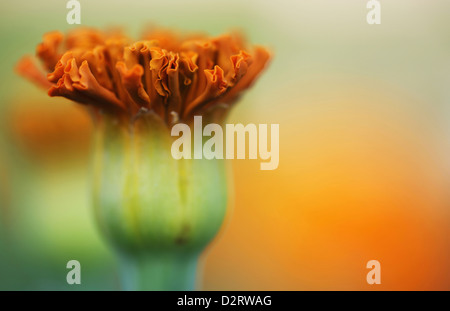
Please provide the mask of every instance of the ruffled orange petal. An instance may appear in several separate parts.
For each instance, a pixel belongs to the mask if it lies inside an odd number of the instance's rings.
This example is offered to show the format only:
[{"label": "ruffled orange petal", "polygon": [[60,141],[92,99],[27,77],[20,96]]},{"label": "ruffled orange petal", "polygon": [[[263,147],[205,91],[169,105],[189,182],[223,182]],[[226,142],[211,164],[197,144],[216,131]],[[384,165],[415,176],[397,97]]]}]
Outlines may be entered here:
[{"label": "ruffled orange petal", "polygon": [[47,80],[45,76],[39,69],[35,63],[32,57],[28,56],[25,56],[18,62],[15,68],[16,72],[27,79],[34,83],[38,86],[42,88],[47,89],[53,85]]}]

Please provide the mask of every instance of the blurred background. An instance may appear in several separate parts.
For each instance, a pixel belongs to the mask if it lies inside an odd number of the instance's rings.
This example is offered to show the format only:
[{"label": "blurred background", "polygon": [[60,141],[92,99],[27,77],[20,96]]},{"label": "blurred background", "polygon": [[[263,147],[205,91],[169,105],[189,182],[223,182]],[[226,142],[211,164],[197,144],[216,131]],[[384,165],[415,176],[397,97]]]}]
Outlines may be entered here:
[{"label": "blurred background", "polygon": [[[259,171],[259,160],[232,160],[234,184],[228,219],[221,232],[204,255],[199,289],[210,290],[450,290],[450,2],[443,0],[424,1],[412,0],[381,1],[381,25],[367,25],[365,0],[206,1],[80,0],[82,26],[120,26],[137,36],[148,23],[185,30],[200,30],[215,35],[234,29],[244,30],[249,42],[269,46],[275,54],[270,66],[231,114],[227,123],[280,123],[280,165],[276,171]],[[1,0],[0,8],[0,289],[52,290],[106,290],[119,288],[116,262],[95,228],[89,202],[89,153],[92,125],[82,109],[66,100],[52,98],[14,73],[14,65],[21,56],[33,53],[44,32],[55,30],[68,30],[77,26],[66,24],[66,0]],[[82,262],[82,285],[72,286],[66,284],[66,264],[71,258]],[[381,285],[368,285],[366,263],[373,258],[381,263]]]}]

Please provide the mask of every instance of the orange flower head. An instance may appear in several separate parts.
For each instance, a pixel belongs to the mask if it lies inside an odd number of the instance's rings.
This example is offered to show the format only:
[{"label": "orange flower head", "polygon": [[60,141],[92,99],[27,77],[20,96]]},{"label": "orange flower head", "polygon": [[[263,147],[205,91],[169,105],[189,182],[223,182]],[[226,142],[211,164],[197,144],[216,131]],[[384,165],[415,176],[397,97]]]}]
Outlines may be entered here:
[{"label": "orange flower head", "polygon": [[43,42],[38,45],[36,53],[47,73],[46,77],[36,65],[32,57],[24,57],[17,66],[17,71],[40,86],[46,88],[50,96],[61,96],[93,108],[94,115],[105,113],[119,116],[124,120],[133,120],[142,113],[153,113],[160,117],[168,126],[181,121],[190,122],[194,115],[213,115],[221,120],[242,92],[252,84],[268,62],[270,55],[265,48],[257,47],[247,50],[242,39],[236,35],[224,35],[212,38],[201,35],[187,36],[168,31],[155,31],[145,34],[142,41],[133,42],[123,34],[116,32],[103,32],[92,29],[78,29],[65,35],[56,31],[44,35]]}]

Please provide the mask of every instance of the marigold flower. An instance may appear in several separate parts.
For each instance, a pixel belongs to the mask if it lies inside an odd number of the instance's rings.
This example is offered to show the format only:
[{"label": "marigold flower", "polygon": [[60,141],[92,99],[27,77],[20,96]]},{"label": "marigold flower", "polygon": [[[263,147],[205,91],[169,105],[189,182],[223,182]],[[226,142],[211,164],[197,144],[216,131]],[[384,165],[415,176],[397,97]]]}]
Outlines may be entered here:
[{"label": "marigold flower", "polygon": [[172,158],[170,127],[177,122],[191,124],[195,116],[204,116],[207,122],[221,122],[243,91],[252,85],[269,60],[269,52],[260,46],[248,50],[238,35],[227,35],[211,38],[200,35],[184,35],[160,30],[147,33],[141,41],[134,42],[119,32],[102,32],[91,29],[80,29],[65,35],[59,32],[47,33],[37,48],[37,56],[47,72],[47,78],[30,57],[25,57],[18,64],[17,71],[48,91],[49,96],[61,96],[89,107],[95,122],[94,148],[93,203],[97,221],[102,232],[118,252],[122,265],[124,289],[193,289],[198,256],[219,230],[225,215],[227,203],[226,171],[224,160],[193,160]]}]

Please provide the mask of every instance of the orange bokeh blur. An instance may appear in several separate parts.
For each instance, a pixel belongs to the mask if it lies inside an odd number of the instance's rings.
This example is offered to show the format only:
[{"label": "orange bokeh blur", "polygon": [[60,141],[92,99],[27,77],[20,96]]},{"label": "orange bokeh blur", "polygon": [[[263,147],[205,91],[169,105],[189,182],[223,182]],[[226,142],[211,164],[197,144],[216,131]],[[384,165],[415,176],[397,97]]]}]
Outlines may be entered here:
[{"label": "orange bokeh blur", "polygon": [[[256,162],[253,166],[245,161],[234,161],[234,212],[226,229],[208,255],[204,283],[205,289],[274,290],[424,290],[449,288],[450,233],[448,184],[438,154],[428,136],[413,117],[398,113],[403,105],[408,104],[408,96],[379,86],[374,90],[358,79],[342,85],[336,77],[321,77],[294,99],[284,98],[294,110],[291,115],[283,112],[271,117],[280,121],[280,167],[274,171],[260,171]],[[373,258],[381,263],[381,285],[368,285],[366,263]]]}]

